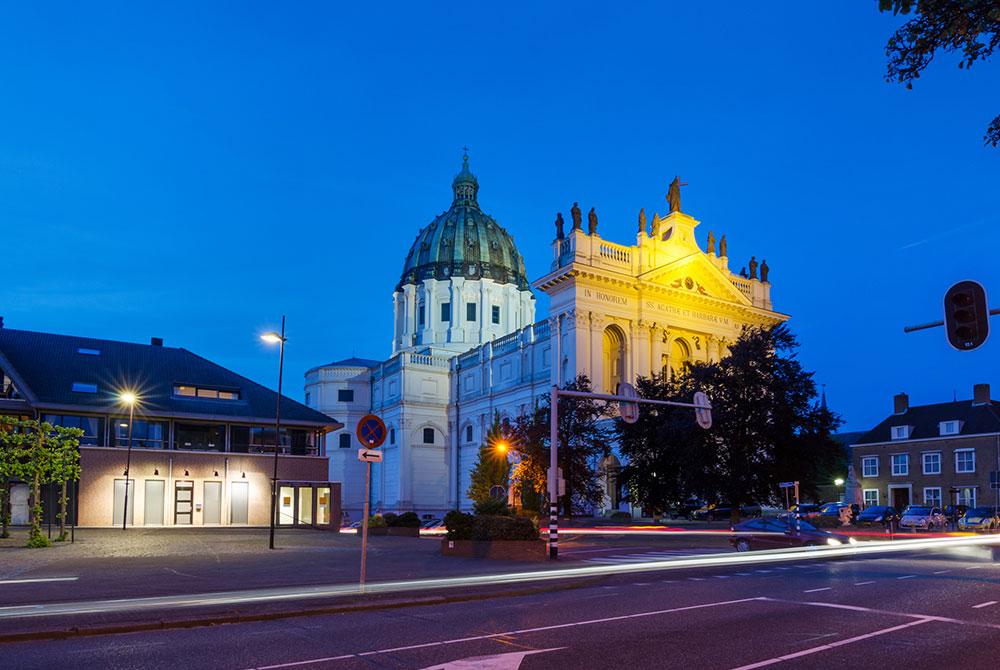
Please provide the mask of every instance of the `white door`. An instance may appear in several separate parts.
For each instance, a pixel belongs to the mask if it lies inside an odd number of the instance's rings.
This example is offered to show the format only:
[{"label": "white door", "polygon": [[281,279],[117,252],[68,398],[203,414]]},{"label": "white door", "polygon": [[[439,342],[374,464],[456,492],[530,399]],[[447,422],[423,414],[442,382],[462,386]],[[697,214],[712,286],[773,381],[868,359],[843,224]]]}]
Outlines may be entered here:
[{"label": "white door", "polygon": [[29,509],[28,500],[30,491],[28,484],[13,484],[10,491],[12,512],[11,521],[12,525],[27,525],[29,522]]},{"label": "white door", "polygon": [[112,524],[115,526],[123,526],[123,512],[126,513],[128,526],[133,525],[133,518],[135,491],[135,480],[132,479],[128,480],[128,493],[127,510],[125,510],[125,494],[126,488],[124,479],[114,479],[113,506],[113,515]]},{"label": "white door", "polygon": [[230,492],[230,524],[235,525],[246,525],[248,522],[248,482],[232,482]]},{"label": "white door", "polygon": [[216,525],[221,523],[222,489],[222,482],[218,481],[204,481],[203,518],[203,524],[211,524]]}]

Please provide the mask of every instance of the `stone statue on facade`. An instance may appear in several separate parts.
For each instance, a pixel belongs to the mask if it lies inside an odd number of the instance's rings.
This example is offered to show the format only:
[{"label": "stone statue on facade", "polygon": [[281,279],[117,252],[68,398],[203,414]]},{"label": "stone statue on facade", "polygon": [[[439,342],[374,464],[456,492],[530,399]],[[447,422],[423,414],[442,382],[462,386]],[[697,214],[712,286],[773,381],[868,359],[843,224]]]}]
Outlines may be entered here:
[{"label": "stone statue on facade", "polygon": [[727,242],[725,234],[723,234],[720,239],[719,244],[719,253],[720,257],[727,257]]},{"label": "stone statue on facade", "polygon": [[644,208],[641,208],[639,213],[638,220],[638,232],[644,234],[647,232],[647,223]]},{"label": "stone statue on facade", "polygon": [[669,213],[681,211],[680,187],[688,184],[680,182],[679,176],[675,176],[674,180],[669,184],[668,191],[666,198],[669,205]]},{"label": "stone statue on facade", "polygon": [[579,207],[577,202],[574,202],[571,209],[571,216],[573,224],[572,227],[573,230],[582,230],[582,218],[581,211]]},{"label": "stone statue on facade", "polygon": [[556,239],[564,239],[564,221],[561,212],[558,212],[555,222],[556,232]]},{"label": "stone statue on facade", "polygon": [[598,223],[598,219],[594,208],[592,207],[588,214],[588,234],[592,235],[596,234],[597,230]]},{"label": "stone statue on facade", "polygon": [[748,278],[746,267],[744,266],[740,271],[740,276],[744,278]]},{"label": "stone statue on facade", "polygon": [[755,256],[752,256],[748,264],[749,266],[749,279],[757,279],[757,274],[758,262],[756,261]]},{"label": "stone statue on facade", "polygon": [[709,231],[707,241],[707,246],[706,253],[715,255],[715,237],[713,231]]},{"label": "stone statue on facade", "polygon": [[760,275],[761,281],[765,283],[769,281],[769,267],[765,258],[760,265]]},{"label": "stone statue on facade", "polygon": [[654,216],[652,222],[652,234],[655,238],[659,236],[660,226],[661,221],[658,212],[654,212]]}]

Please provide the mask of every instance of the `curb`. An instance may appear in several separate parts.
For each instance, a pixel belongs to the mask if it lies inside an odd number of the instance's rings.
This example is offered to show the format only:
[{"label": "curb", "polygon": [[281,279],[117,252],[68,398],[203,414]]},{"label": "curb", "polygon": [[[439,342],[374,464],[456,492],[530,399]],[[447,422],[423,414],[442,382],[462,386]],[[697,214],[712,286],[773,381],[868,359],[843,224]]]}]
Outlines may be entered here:
[{"label": "curb", "polygon": [[395,609],[487,600],[510,597],[515,597],[568,590],[599,581],[593,578],[576,581],[507,591],[446,596],[440,596],[403,600],[337,605],[255,614],[226,614],[215,616],[205,615],[191,618],[88,627],[75,626],[67,628],[4,634],[0,634],[0,644],[45,640],[61,640],[75,638],[177,629],[195,628],[231,624],[248,623],[323,615]]}]

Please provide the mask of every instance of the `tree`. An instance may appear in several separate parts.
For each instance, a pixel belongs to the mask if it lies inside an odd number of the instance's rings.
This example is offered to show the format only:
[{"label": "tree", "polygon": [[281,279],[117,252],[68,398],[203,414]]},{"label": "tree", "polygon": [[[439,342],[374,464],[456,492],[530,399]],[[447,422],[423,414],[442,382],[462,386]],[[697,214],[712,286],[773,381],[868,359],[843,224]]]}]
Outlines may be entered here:
[{"label": "tree", "polygon": [[692,411],[651,410],[635,424],[617,423],[622,452],[627,459],[622,475],[631,501],[658,511],[692,496],[733,504],[735,516],[741,504],[776,502],[779,480],[798,479],[805,494],[813,493],[823,474],[834,470],[843,454],[830,435],[839,424],[839,418],[816,402],[816,387],[811,376],[794,357],[798,342],[784,324],[771,328],[747,328],[719,363],[696,363],[671,382],[659,377],[639,381],[639,392],[647,397],[690,402],[695,391],[706,391],[713,404],[713,427],[707,431],[696,426]]},{"label": "tree", "polygon": [[25,430],[24,421],[8,416],[1,416],[0,421],[0,487],[0,537],[9,538],[9,529],[11,510],[10,493],[13,480],[23,479],[27,457],[28,436]]},{"label": "tree", "polygon": [[59,519],[60,531],[57,541],[64,541],[67,535],[66,530],[67,500],[68,488],[69,483],[77,481],[80,475],[79,439],[83,436],[83,430],[78,428],[67,428],[59,426],[54,427],[43,424],[52,430],[47,431],[47,446],[50,451],[48,481],[60,485],[59,512]]},{"label": "tree", "polygon": [[[938,50],[948,53],[960,52],[959,69],[968,69],[978,60],[987,60],[1000,44],[1000,3],[996,0],[879,0],[879,11],[914,16],[892,35],[886,46],[888,61],[886,81],[904,83],[909,90],[913,83],[930,64]],[[1000,115],[991,121],[984,138],[985,145],[995,147],[1000,146]]]},{"label": "tree", "polygon": [[495,486],[507,487],[511,469],[507,456],[510,438],[506,435],[498,413],[495,413],[492,425],[487,432],[485,441],[480,447],[477,461],[471,473],[471,480],[467,495],[474,503],[481,503],[490,499],[491,489]]},{"label": "tree", "polygon": [[[566,482],[566,489],[561,504],[565,514],[570,515],[575,511],[581,511],[600,502],[603,493],[596,473],[599,460],[610,453],[608,429],[605,425],[606,404],[590,399],[561,397],[558,406],[559,464]],[[550,400],[536,405],[531,413],[518,419],[514,425],[513,434],[521,455],[521,462],[515,470],[515,478],[525,487],[540,494],[546,490],[549,460],[550,418]],[[591,381],[584,375],[579,375],[575,380],[564,385],[563,389],[590,392]]]}]

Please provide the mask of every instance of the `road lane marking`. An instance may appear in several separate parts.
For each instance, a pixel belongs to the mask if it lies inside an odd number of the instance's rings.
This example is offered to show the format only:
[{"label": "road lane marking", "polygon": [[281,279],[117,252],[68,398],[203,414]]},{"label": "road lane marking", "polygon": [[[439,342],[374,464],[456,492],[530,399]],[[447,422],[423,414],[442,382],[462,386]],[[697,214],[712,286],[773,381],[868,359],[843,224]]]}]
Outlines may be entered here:
[{"label": "road lane marking", "polygon": [[944,574],[952,571],[950,570],[946,570],[948,569],[944,570],[935,571],[933,574]]},{"label": "road lane marking", "polygon": [[705,578],[695,577],[688,577],[689,580],[694,581],[705,581]]},{"label": "road lane marking", "polygon": [[825,591],[830,590],[832,590],[832,587],[821,587],[823,588],[818,588],[806,590],[805,589],[804,593],[813,593]]},{"label": "road lane marking", "polygon": [[715,575],[714,577],[718,579],[727,579],[730,577],[727,575]]},{"label": "road lane marking", "polygon": [[738,576],[751,576],[752,573],[744,572],[736,572],[738,573],[734,573]]},{"label": "road lane marking", "polygon": [[253,667],[247,670],[273,670],[375,655],[477,641],[571,628],[578,626],[599,624],[668,614],[766,600],[761,598],[746,598],[644,612],[544,626],[444,640],[356,653]]},{"label": "road lane marking", "polygon": [[77,581],[80,577],[73,576],[71,577],[32,578],[12,579],[4,580],[0,580],[0,585],[33,583]]},{"label": "road lane marking", "polygon": [[981,603],[973,606],[974,609],[978,609],[988,607],[997,604],[997,601],[986,601],[988,602]]},{"label": "road lane marking", "polygon": [[876,583],[875,581],[866,581],[862,582],[858,582],[853,585],[858,586],[868,585]]},{"label": "road lane marking", "polygon": [[932,622],[934,620],[929,619],[919,619],[898,625],[857,636],[821,645],[789,654],[737,667],[732,670],[751,670],[799,658],[846,645],[916,626]]},{"label": "road lane marking", "polygon": [[917,575],[911,575],[906,575],[898,577],[897,576],[897,580],[901,580],[913,578],[917,577]]},{"label": "road lane marking", "polygon": [[1000,630],[1000,625],[981,621],[953,618],[927,614],[886,610],[846,604],[817,601],[801,601],[762,596],[759,600],[770,602],[777,602],[789,604],[798,604],[808,606],[838,609],[858,612],[910,618],[915,619],[925,619],[943,623],[955,624],[965,626],[973,626]]}]

